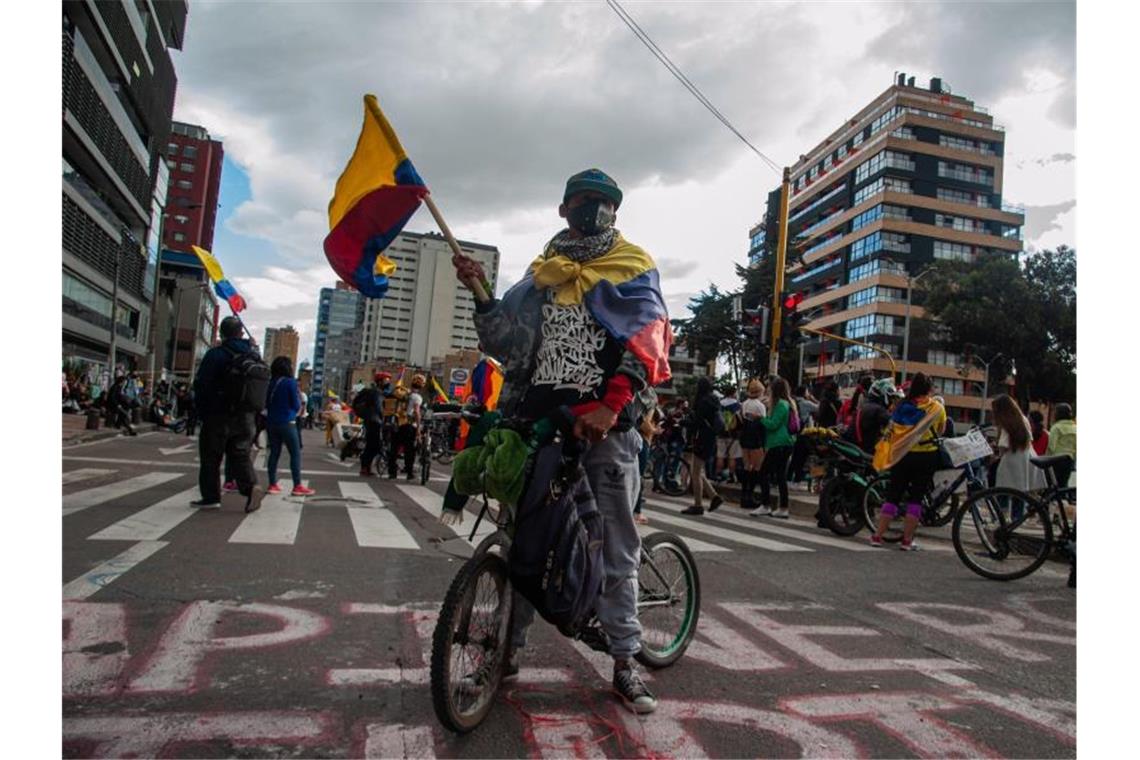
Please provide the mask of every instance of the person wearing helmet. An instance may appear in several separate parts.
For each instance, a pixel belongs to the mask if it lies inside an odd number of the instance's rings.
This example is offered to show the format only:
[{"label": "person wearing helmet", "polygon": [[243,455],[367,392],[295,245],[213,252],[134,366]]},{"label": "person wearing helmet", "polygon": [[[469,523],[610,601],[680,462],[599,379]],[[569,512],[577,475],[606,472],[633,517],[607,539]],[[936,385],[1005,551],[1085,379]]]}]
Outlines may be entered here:
[{"label": "person wearing helmet", "polygon": [[873,382],[865,392],[863,401],[857,409],[853,423],[850,427],[848,437],[866,453],[873,454],[877,443],[890,420],[890,410],[896,399],[897,392],[891,379],[883,378]]},{"label": "person wearing helmet", "polygon": [[381,455],[383,422],[382,415],[384,396],[391,383],[391,377],[389,373],[381,371],[374,374],[372,385],[361,390],[354,399],[352,405],[354,414],[361,419],[365,433],[365,447],[361,455],[360,476],[365,477],[373,477],[372,462]]},{"label": "person wearing helmet", "polygon": [[426,383],[424,375],[418,373],[413,376],[411,383],[411,390],[398,410],[399,425],[396,431],[393,442],[388,451],[388,477],[394,480],[397,476],[397,462],[400,448],[403,448],[406,479],[411,480],[415,478],[413,470],[419,432],[422,418],[423,398],[422,393]]}]

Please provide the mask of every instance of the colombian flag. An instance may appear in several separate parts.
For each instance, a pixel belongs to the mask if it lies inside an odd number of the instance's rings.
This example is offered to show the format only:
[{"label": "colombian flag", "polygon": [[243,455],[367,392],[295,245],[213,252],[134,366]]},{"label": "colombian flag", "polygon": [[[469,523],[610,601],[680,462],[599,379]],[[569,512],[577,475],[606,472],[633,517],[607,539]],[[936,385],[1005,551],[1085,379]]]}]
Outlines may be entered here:
[{"label": "colombian flag", "polygon": [[338,181],[329,208],[330,231],[324,242],[324,249],[330,265],[341,278],[368,297],[379,298],[387,294],[388,278],[396,269],[396,263],[382,254],[416,211],[428,190],[408,158],[395,133],[380,109],[375,95],[364,95],[364,123],[354,152]]},{"label": "colombian flag", "polygon": [[211,253],[197,246],[192,245],[191,249],[200,260],[214,286],[215,292],[230,305],[233,312],[237,313],[245,309],[247,305],[243,298],[226,278],[220,264]]}]

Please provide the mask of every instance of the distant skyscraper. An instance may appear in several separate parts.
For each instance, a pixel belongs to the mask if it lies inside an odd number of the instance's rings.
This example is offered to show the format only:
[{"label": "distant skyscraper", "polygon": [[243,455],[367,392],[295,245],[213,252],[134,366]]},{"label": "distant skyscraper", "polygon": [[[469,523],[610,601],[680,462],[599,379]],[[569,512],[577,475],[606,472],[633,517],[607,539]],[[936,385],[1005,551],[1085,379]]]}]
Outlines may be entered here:
[{"label": "distant skyscraper", "polygon": [[342,397],[348,393],[346,386],[350,366],[358,361],[365,306],[363,296],[343,282],[338,282],[335,288],[321,288],[318,307],[317,326],[314,350],[312,386],[314,395],[323,400],[328,389]]},{"label": "distant skyscraper", "polygon": [[285,356],[290,359],[295,369],[297,368],[297,360],[299,341],[299,336],[297,332],[290,324],[283,328],[266,328],[265,337],[262,348],[264,357],[267,362],[272,362],[277,356]]},{"label": "distant skyscraper", "polygon": [[[441,235],[401,232],[385,253],[397,263],[397,270],[390,278],[390,289],[384,299],[366,299],[361,348],[358,361],[389,360],[423,368],[430,366],[432,360],[462,349],[477,349],[478,341],[473,322],[475,303],[473,297],[459,282],[451,263],[452,251]],[[462,250],[483,265],[493,290],[497,282],[500,254],[494,246],[458,241]]]},{"label": "distant skyscraper", "polygon": [[188,252],[193,244],[212,252],[224,151],[222,142],[212,139],[205,127],[174,121],[164,157],[169,173],[165,220],[163,227],[164,248]]}]

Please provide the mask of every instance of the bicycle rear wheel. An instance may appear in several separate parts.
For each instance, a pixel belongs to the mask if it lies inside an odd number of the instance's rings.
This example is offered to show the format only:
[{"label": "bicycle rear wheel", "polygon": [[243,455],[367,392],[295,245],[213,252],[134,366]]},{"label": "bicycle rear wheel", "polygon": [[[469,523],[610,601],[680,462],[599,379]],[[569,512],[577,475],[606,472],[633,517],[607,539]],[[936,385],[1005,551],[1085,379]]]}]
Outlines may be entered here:
[{"label": "bicycle rear wheel", "polygon": [[666,468],[665,479],[662,486],[668,496],[682,496],[690,492],[691,484],[691,476],[689,463],[682,458],[678,458]]},{"label": "bicycle rear wheel", "polygon": [[638,613],[642,628],[642,646],[635,658],[646,667],[663,668],[672,664],[683,655],[695,634],[700,612],[700,583],[696,563],[690,550],[680,537],[666,532],[656,532],[643,539],[640,565],[638,575]]},{"label": "bicycle rear wheel", "polygon": [[465,563],[449,588],[442,605],[432,641],[430,683],[433,707],[440,722],[451,731],[465,734],[480,725],[490,710],[501,681],[510,631],[512,596],[506,564],[502,558],[493,553],[482,553]]},{"label": "bicycle rear wheel", "polygon": [[955,517],[952,529],[952,539],[957,554],[964,564],[975,573],[993,580],[1013,580],[1027,576],[1040,567],[1050,555],[1053,543],[1052,527],[1046,506],[1024,492],[1008,488],[992,488],[974,494],[965,503]]},{"label": "bicycle rear wheel", "polygon": [[[862,499],[864,518],[869,529],[873,533],[877,530],[879,518],[890,478],[889,472],[882,472],[870,481],[863,492]],[[892,543],[902,539],[905,512],[901,510],[888,524],[882,535],[883,541]]]},{"label": "bicycle rear wheel", "polygon": [[421,471],[420,476],[421,485],[426,485],[430,478],[431,463],[432,459],[429,448],[421,445],[419,453]]}]

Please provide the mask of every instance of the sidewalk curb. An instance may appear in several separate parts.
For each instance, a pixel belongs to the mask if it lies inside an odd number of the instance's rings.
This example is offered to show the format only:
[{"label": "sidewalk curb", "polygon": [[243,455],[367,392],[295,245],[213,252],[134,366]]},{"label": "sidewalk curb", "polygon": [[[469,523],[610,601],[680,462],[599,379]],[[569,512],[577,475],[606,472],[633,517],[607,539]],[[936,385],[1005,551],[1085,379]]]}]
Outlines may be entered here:
[{"label": "sidewalk curb", "polygon": [[[103,428],[97,431],[85,431],[73,436],[69,437],[63,439],[62,444],[63,448],[80,444],[113,438],[122,436],[120,430],[116,429],[111,429]],[[160,429],[159,426],[153,423],[146,423],[135,426],[137,432],[156,432]]]}]

